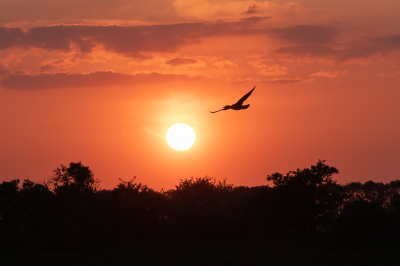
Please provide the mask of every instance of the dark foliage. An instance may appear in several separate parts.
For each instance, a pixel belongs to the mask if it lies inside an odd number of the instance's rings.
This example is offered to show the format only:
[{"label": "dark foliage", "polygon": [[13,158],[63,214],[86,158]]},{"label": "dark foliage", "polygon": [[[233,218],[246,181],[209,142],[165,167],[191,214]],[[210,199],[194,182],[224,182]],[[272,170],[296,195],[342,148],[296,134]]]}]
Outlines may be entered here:
[{"label": "dark foliage", "polygon": [[81,162],[75,163],[71,162],[68,168],[63,165],[54,170],[55,175],[50,181],[50,183],[54,184],[54,193],[67,196],[93,192],[97,189],[98,180],[94,178],[93,172],[87,167],[83,166]]},{"label": "dark foliage", "polygon": [[332,180],[332,175],[338,173],[337,169],[324,164],[324,161],[319,160],[317,165],[301,170],[291,171],[284,176],[280,173],[276,173],[267,176],[267,181],[272,181],[275,186],[272,192],[275,201],[270,210],[276,223],[275,226],[279,231],[286,231],[290,230],[296,232],[311,233],[319,226],[323,226],[341,204],[343,199],[342,194],[342,187]]},{"label": "dark foliage", "polygon": [[369,245],[377,245],[387,249],[398,236],[399,230],[398,217],[392,215],[375,203],[364,200],[358,200],[346,204],[335,222],[334,233],[333,235],[336,242],[343,246],[353,247],[357,249],[361,249]]},{"label": "dark foliage", "polygon": [[166,191],[165,195],[168,200],[168,207],[165,212],[170,224],[169,229],[179,234],[189,237],[201,237],[216,236],[216,234],[227,234],[232,233],[233,227],[238,225],[238,219],[237,215],[240,211],[237,206],[238,200],[233,190],[233,185],[225,183],[225,181],[216,183],[211,177],[198,178],[194,179],[193,177],[189,179],[181,180],[180,184],[173,190]]},{"label": "dark foliage", "polygon": [[374,243],[395,243],[400,236],[400,181],[396,180],[386,184],[369,181],[364,184],[357,182],[339,186],[331,177],[338,172],[337,168],[328,166],[321,160],[315,165],[302,170],[291,171],[285,175],[274,173],[267,176],[267,180],[272,182],[274,186],[244,187],[236,187],[223,181],[217,181],[210,177],[183,179],[175,188],[165,192],[158,192],[138,182],[121,180],[117,187],[111,190],[98,189],[98,181],[91,170],[80,162],[56,168],[54,177],[47,183],[41,184],[26,180],[21,184],[20,179],[0,183],[0,247],[6,248],[27,246],[31,249],[44,247],[50,250],[82,250],[111,243],[146,243],[153,240],[168,239],[214,240],[230,239],[252,235],[275,237],[280,236],[318,236],[333,240],[337,245],[359,249]]}]

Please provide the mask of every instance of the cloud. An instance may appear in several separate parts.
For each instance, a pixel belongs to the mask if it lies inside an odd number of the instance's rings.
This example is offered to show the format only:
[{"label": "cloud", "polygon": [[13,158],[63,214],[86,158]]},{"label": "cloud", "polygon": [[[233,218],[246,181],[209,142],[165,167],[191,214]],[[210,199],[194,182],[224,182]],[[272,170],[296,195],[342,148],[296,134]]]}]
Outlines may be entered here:
[{"label": "cloud", "polygon": [[[348,43],[338,41],[339,32],[331,27],[311,25],[299,25],[291,27],[275,28],[263,28],[257,27],[258,23],[264,21],[270,17],[249,17],[234,21],[201,22],[160,25],[118,26],[59,25],[33,28],[26,30],[19,28],[0,27],[0,51],[15,47],[21,47],[25,49],[36,48],[52,51],[70,51],[74,49],[83,54],[92,52],[94,48],[101,49],[124,56],[140,59],[147,59],[155,53],[168,53],[175,52],[189,44],[202,42],[205,38],[230,35],[243,36],[262,34],[284,41],[286,45],[272,51],[279,55],[313,58],[317,59],[328,58],[337,62],[344,62],[354,59],[365,59],[378,53],[385,55],[400,51],[400,35],[396,35],[372,37],[363,37],[356,41]],[[177,65],[179,60],[175,59]],[[171,65],[175,62],[170,61]]]},{"label": "cloud", "polygon": [[347,72],[348,71],[326,71],[320,70],[319,72],[309,75],[312,77],[324,77],[331,78],[342,77],[346,76]]},{"label": "cloud", "polygon": [[310,44],[306,45],[295,45],[283,47],[276,49],[275,48],[275,53],[280,54],[288,54],[305,56],[314,57],[326,57],[334,54],[338,52],[334,50],[334,49],[330,47],[325,45],[315,44]]},{"label": "cloud", "polygon": [[266,12],[263,12],[267,10],[267,9],[271,10],[271,7],[276,7],[277,5],[275,2],[271,1],[266,1],[262,2],[255,2],[250,5],[246,6],[246,8],[243,14],[250,15],[261,14]]},{"label": "cloud", "polygon": [[196,64],[198,61],[196,59],[186,58],[174,58],[167,61],[166,60],[166,64],[168,64],[172,66],[186,65],[189,64]]},{"label": "cloud", "polygon": [[[355,42],[345,43],[337,43],[336,40],[339,36],[339,32],[332,27],[308,25],[298,25],[293,27],[267,29],[266,32],[271,37],[283,40],[289,44],[289,45],[274,49],[274,53],[282,55],[291,55],[297,57],[305,57],[313,59],[326,59],[328,58],[337,62],[344,62],[352,59],[367,58],[376,53],[383,52],[394,49],[394,45],[398,41],[396,37],[378,38],[367,38],[365,37]],[[387,43],[391,43],[390,47]],[[382,45],[384,43],[387,45]]]},{"label": "cloud", "polygon": [[252,78],[248,78],[244,79],[239,78],[235,80],[236,81],[231,82],[231,84],[236,85],[246,84],[254,80]]},{"label": "cloud", "polygon": [[133,75],[110,72],[109,70],[104,72],[95,72],[87,74],[69,74],[63,73],[32,75],[11,75],[1,80],[1,86],[6,89],[13,90],[27,90],[31,91],[40,90],[52,89],[73,88],[94,87],[121,86],[126,86],[134,84],[153,83],[167,82],[179,80],[185,80],[198,79],[196,78],[192,78],[186,75],[162,74],[158,73],[142,74],[137,74]]},{"label": "cloud", "polygon": [[390,78],[397,77],[400,73],[400,71],[395,71],[391,73],[380,73],[380,78]]},{"label": "cloud", "polygon": [[62,64],[66,61],[63,59],[58,59],[54,60],[49,60],[51,61],[46,60],[42,66],[41,65],[39,69],[44,72],[50,69],[53,69],[61,64]]},{"label": "cloud", "polygon": [[82,20],[144,20],[151,21],[170,20],[177,17],[177,13],[173,5],[174,0],[149,0],[145,1],[139,0],[128,0],[98,1],[94,4],[89,0],[16,0],[8,1],[0,1],[0,21],[5,23],[9,22],[28,21],[32,22],[41,21],[50,21],[54,20],[59,21],[60,19],[77,21]]},{"label": "cloud", "polygon": [[370,38],[370,40],[374,43],[378,44],[379,45],[396,46],[400,46],[400,35],[391,35],[393,36],[388,36],[380,37]]},{"label": "cloud", "polygon": [[234,63],[228,60],[222,60],[218,61],[214,63],[213,62],[213,66],[215,66],[219,68],[230,67],[237,67],[237,64]]},{"label": "cloud", "polygon": [[298,83],[303,81],[303,79],[299,78],[292,78],[294,79],[286,78],[266,79],[260,79],[262,80],[250,78],[241,79],[243,78],[239,78],[231,82],[232,85],[239,85],[246,84],[251,82],[257,84],[258,82],[272,84],[289,84]]},{"label": "cloud", "polygon": [[266,29],[266,33],[271,37],[283,40],[291,45],[278,48],[273,51],[278,54],[300,56],[312,58],[325,58],[329,57],[338,62],[344,62],[353,59],[365,59],[377,53],[386,54],[396,51],[400,51],[400,35],[395,35],[379,37],[362,37],[355,41],[348,43],[343,43],[339,44],[335,42],[339,35],[338,31],[331,27],[310,25],[299,25],[292,27]]},{"label": "cloud", "polygon": [[[271,19],[271,17],[267,16],[251,16],[253,17],[248,17],[240,19],[239,22],[240,23],[250,23],[251,25],[257,23],[264,21],[268,19]],[[255,33],[260,33],[260,31],[255,31]],[[234,21],[233,23],[235,23]]]},{"label": "cloud", "polygon": [[260,74],[265,75],[263,76],[278,75],[283,75],[287,74],[287,68],[283,66],[278,66],[280,65],[275,64],[275,66],[268,67],[260,70]]},{"label": "cloud", "polygon": [[237,21],[227,22],[222,21],[214,22],[182,23],[166,25],[117,26],[58,25],[54,26],[38,27],[32,28],[26,31],[21,28],[12,28],[0,27],[0,50],[16,47],[21,47],[28,49],[32,47],[39,48],[51,51],[55,50],[70,51],[73,42],[82,53],[90,53],[94,47],[99,46],[106,50],[127,56],[134,57],[145,57],[142,53],[167,52],[175,51],[189,43],[193,43],[200,42],[202,38],[219,35],[236,34],[250,34],[259,32],[261,30],[252,29],[253,25],[268,18],[269,17],[249,17]]},{"label": "cloud", "polygon": [[[309,38],[303,37],[299,38],[295,37],[285,37],[279,36],[281,37],[289,42],[293,42],[294,44],[278,48],[273,51],[277,54],[299,56],[318,59],[325,58],[330,58],[337,62],[344,62],[356,59],[367,59],[374,55],[379,54],[386,56],[392,53],[396,53],[400,52],[400,35],[395,35],[380,37],[362,37],[355,41],[348,43],[336,44],[333,40],[333,34],[330,39],[327,33],[326,37]],[[309,44],[304,42],[309,41]],[[331,43],[327,42],[331,40]]]},{"label": "cloud", "polygon": [[262,13],[260,12],[251,12],[246,13],[249,9],[249,6],[256,5],[260,8],[268,7],[273,5],[273,1],[269,2],[268,1],[262,2],[251,0],[193,0],[189,1],[185,0],[174,0],[174,6],[179,15],[189,20],[193,19],[198,20],[210,20],[231,19],[237,16],[245,11],[246,15],[252,15]]},{"label": "cloud", "polygon": [[337,51],[330,47],[325,45],[314,44],[310,44],[308,45],[296,45],[284,47],[279,48],[275,50],[276,53],[281,54],[306,55],[306,56],[317,57],[323,57],[335,54]]},{"label": "cloud", "polygon": [[[262,58],[261,59],[259,59],[256,57],[255,56],[256,60],[254,60],[247,62],[248,64],[257,69],[259,69],[266,68],[267,66],[265,62],[266,60]],[[260,56],[262,57],[262,55]]]},{"label": "cloud", "polygon": [[8,74],[9,72],[7,69],[3,68],[4,67],[0,65],[0,78],[3,76]]},{"label": "cloud", "polygon": [[292,2],[289,2],[283,5],[285,8],[290,10],[296,8],[296,4]]},{"label": "cloud", "polygon": [[330,27],[323,26],[305,25],[298,25],[293,27],[277,28],[267,29],[266,31],[269,36],[277,38],[282,39],[290,43],[305,44],[311,44],[332,43],[339,33],[334,29]]},{"label": "cloud", "polygon": [[263,83],[280,84],[297,83],[302,81],[303,80],[299,78],[289,79],[284,78],[280,78],[278,79],[271,79],[261,80],[262,84]]},{"label": "cloud", "polygon": [[256,3],[253,4],[248,6],[246,10],[242,13],[246,14],[250,15],[263,13],[262,6],[260,4]]},{"label": "cloud", "polygon": [[[263,54],[255,53],[251,53],[253,54],[246,55],[246,58],[251,59],[258,59],[263,58]],[[249,63],[250,65],[250,62]]]}]

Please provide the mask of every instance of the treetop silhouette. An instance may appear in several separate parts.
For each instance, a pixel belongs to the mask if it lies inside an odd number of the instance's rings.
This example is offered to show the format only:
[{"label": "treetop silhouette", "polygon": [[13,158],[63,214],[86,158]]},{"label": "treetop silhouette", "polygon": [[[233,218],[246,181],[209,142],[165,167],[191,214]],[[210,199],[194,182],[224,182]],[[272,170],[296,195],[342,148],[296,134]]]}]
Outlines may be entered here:
[{"label": "treetop silhouette", "polygon": [[88,166],[83,166],[80,161],[77,163],[71,162],[68,167],[61,164],[61,167],[57,167],[53,172],[55,172],[55,176],[49,181],[54,185],[55,193],[76,194],[80,194],[86,192],[91,192],[96,191],[98,184],[100,181],[94,178],[94,174],[89,168]]},{"label": "treetop silhouette", "polygon": [[[66,166],[62,165],[54,170],[55,176],[50,180],[54,187],[33,182],[26,178],[22,184],[18,179],[0,183],[0,248],[3,242],[8,245],[29,242],[33,245],[64,249],[80,247],[84,249],[91,245],[106,243],[139,243],[153,239],[206,239],[239,237],[254,234],[262,236],[291,234],[331,236],[335,234],[343,239],[351,239],[351,245],[363,247],[364,243],[371,243],[375,241],[391,241],[400,235],[400,180],[386,184],[370,181],[364,183],[354,182],[344,185],[337,184],[333,177],[339,171],[320,160],[316,164],[302,170],[290,171],[284,175],[276,173],[267,176],[267,180],[273,183],[272,187],[266,185],[256,187],[236,186],[208,177],[182,179],[176,187],[165,192],[158,192],[134,180],[122,181],[112,190],[98,189],[98,181],[88,166],[73,162]],[[361,221],[359,226],[352,221]],[[367,233],[369,236],[357,237]]]}]

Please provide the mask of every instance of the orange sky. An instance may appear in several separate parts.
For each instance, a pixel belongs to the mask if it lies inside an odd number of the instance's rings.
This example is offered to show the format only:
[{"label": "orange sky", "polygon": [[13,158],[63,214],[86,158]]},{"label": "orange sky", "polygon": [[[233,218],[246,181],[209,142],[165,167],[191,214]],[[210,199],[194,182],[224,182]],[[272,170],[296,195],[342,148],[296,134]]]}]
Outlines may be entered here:
[{"label": "orange sky", "polygon": [[[316,164],[319,158],[340,170],[336,178],[341,183],[372,180],[386,182],[400,178],[397,168],[400,157],[400,16],[400,0],[306,0],[293,2],[281,1],[217,0],[150,0],[146,1],[132,0],[95,1],[89,0],[2,0],[0,7],[0,182],[18,178],[40,181],[53,175],[52,170],[60,165],[80,161],[92,169],[104,188],[114,188],[120,179],[129,180],[133,177],[155,189],[171,189],[183,178],[210,176],[238,185],[254,186],[267,184],[266,176],[274,172],[282,173]],[[169,147],[165,139],[165,134],[170,125],[181,122],[188,124],[195,130],[198,139],[188,151],[176,151]],[[208,112],[234,103],[257,84],[256,88],[248,101],[250,108],[242,111]]]}]

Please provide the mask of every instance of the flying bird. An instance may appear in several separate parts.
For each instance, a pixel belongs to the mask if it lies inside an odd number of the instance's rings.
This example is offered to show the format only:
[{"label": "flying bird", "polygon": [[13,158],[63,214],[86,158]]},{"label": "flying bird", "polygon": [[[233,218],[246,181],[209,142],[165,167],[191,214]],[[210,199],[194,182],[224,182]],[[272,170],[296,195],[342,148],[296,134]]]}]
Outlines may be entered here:
[{"label": "flying bird", "polygon": [[243,105],[243,104],[246,99],[251,95],[253,91],[256,87],[256,85],[252,90],[245,95],[236,103],[232,105],[227,105],[221,109],[217,111],[210,111],[210,113],[215,113],[221,111],[227,110],[229,109],[236,110],[240,110],[247,109],[250,105],[251,104]]}]

